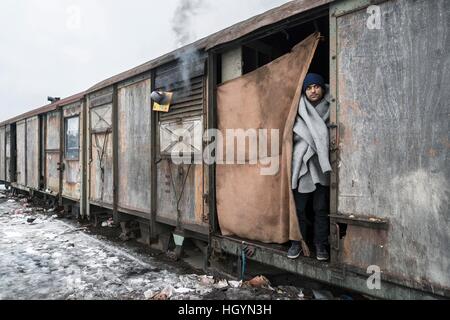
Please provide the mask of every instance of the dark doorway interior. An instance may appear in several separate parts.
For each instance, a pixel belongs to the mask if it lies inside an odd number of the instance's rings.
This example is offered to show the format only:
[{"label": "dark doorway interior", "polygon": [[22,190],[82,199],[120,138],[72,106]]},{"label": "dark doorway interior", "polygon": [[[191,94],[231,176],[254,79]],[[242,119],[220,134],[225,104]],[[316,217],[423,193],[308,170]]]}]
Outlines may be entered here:
[{"label": "dark doorway interior", "polygon": [[267,37],[250,42],[243,45],[243,73],[246,74],[274,60],[291,51],[293,47],[318,30],[321,34],[322,38],[320,42],[310,68],[310,72],[318,73],[322,75],[329,84],[329,52],[330,48],[329,35],[329,17],[327,15],[310,22],[293,27],[271,35]]}]

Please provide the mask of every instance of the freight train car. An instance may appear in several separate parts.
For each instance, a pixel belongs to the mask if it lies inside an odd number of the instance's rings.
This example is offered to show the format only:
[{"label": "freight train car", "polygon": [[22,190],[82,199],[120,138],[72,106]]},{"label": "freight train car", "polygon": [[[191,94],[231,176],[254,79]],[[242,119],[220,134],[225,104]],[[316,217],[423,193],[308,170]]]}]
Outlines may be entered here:
[{"label": "freight train car", "polygon": [[[185,239],[192,239],[203,251],[205,269],[230,267],[229,272],[242,273],[240,267],[248,259],[295,273],[309,278],[383,298],[450,298],[449,255],[450,236],[448,202],[449,99],[445,84],[450,82],[450,37],[450,1],[400,0],[380,1],[358,0],[293,1],[104,81],[75,96],[57,102],[0,124],[0,179],[16,190],[42,193],[73,209],[82,219],[111,214],[126,234],[132,221],[138,223],[142,241],[165,251],[172,246],[179,255]],[[329,81],[331,96],[330,153],[333,170],[330,191],[330,238],[331,260],[325,264],[305,256],[291,261],[286,256],[289,240],[296,240],[296,220],[291,217],[295,211],[290,184],[292,153],[292,131],[304,78],[310,71],[322,74]],[[229,163],[217,161],[222,153],[219,134],[231,129],[244,131],[245,156]],[[248,150],[252,142],[268,141],[251,133],[252,129],[279,132],[266,143],[270,153],[256,156]],[[168,112],[155,111],[151,95],[154,91],[169,94],[172,98]],[[369,276],[381,278],[381,286],[370,285]],[[278,162],[278,169],[270,174],[261,174]],[[226,136],[225,143],[238,141],[236,136]]]}]

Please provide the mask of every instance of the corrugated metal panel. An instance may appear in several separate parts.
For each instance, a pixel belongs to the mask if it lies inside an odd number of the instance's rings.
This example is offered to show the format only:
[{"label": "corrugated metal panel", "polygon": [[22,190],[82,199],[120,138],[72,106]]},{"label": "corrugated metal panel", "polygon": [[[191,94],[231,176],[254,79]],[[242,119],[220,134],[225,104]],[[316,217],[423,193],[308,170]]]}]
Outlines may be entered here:
[{"label": "corrugated metal panel", "polygon": [[26,186],[26,122],[27,121],[23,120],[17,123],[16,131],[17,143],[17,172],[16,170],[17,178],[17,183],[22,186]]},{"label": "corrugated metal panel", "polygon": [[118,166],[119,178],[118,185],[119,189],[118,196],[118,202],[119,208],[150,214],[151,210],[151,181],[150,168],[152,156],[151,139],[151,115],[152,113],[150,96],[151,92],[151,80],[149,79],[144,81],[127,83],[127,85],[121,87],[118,91]]},{"label": "corrugated metal panel", "polygon": [[0,127],[0,179],[1,181],[5,181],[6,179],[6,174],[5,169],[6,163],[6,156],[5,151],[6,153],[5,138],[5,127]]},{"label": "corrugated metal panel", "polygon": [[450,72],[448,54],[450,50],[450,2],[443,0],[430,1],[422,0],[413,1],[397,0],[378,4],[382,14],[382,29],[376,30],[367,29],[367,10],[352,11],[337,18],[338,65],[337,84],[339,111],[339,169],[338,212],[348,216],[388,220],[390,225],[387,235],[383,230],[365,230],[351,224],[342,245],[340,260],[349,265],[362,268],[371,265],[383,266],[383,273],[404,281],[417,282],[421,285],[431,286],[431,290],[450,287],[449,267],[450,263],[450,232],[448,204],[449,200],[448,129],[450,91],[443,89],[450,81]]},{"label": "corrugated metal panel", "polygon": [[25,120],[27,121],[26,130],[27,130],[26,151],[27,156],[26,159],[27,163],[26,164],[27,168],[26,172],[27,176],[26,180],[27,182],[27,186],[36,190],[40,189],[39,188],[39,182],[40,178],[39,169],[39,120],[38,116]]}]

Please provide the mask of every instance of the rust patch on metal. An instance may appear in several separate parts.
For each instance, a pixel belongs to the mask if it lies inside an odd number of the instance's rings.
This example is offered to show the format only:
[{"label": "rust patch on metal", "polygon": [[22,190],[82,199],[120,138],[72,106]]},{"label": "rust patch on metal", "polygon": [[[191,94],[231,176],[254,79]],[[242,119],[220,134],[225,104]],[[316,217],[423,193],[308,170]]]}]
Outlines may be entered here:
[{"label": "rust patch on metal", "polygon": [[359,226],[352,225],[348,225],[346,236],[342,240],[342,250],[340,253],[341,262],[345,264],[357,267],[365,270],[368,266],[375,265],[379,266],[382,270],[386,268],[387,252],[388,231],[384,230],[370,229]]}]

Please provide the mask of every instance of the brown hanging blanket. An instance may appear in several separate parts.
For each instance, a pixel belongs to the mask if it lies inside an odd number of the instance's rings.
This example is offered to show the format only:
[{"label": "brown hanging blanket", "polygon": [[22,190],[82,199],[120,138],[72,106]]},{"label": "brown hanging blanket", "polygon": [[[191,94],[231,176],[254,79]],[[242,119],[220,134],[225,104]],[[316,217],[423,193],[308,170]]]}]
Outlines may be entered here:
[{"label": "brown hanging blanket", "polygon": [[[247,151],[245,164],[217,165],[216,181],[217,208],[220,227],[223,235],[234,236],[266,243],[285,243],[291,240],[302,240],[298,225],[293,194],[291,188],[291,181],[293,142],[293,127],[297,114],[301,93],[301,88],[318,45],[320,34],[315,33],[293,48],[292,51],[267,65],[236,79],[226,82],[218,87],[218,127],[225,136],[226,129],[279,129],[281,150],[276,154],[268,154],[272,157],[279,156],[280,169],[276,175],[261,176],[261,169],[269,166],[259,164],[249,164],[250,156]],[[304,248],[308,255],[306,246],[303,241]]]}]

